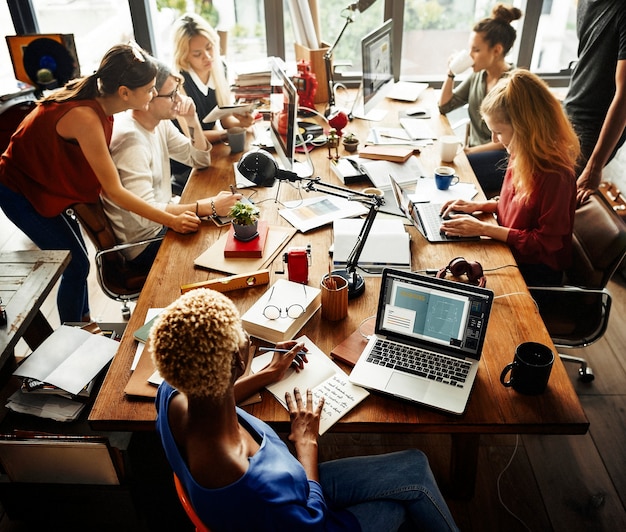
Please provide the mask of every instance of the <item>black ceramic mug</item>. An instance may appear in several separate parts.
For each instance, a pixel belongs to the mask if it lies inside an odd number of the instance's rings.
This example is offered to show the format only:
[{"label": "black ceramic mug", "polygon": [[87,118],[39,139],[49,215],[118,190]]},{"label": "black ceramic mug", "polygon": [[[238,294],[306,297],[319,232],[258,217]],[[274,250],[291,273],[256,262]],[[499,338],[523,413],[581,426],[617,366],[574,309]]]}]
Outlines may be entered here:
[{"label": "black ceramic mug", "polygon": [[[530,395],[535,395],[543,393],[546,388],[554,360],[554,355],[550,348],[543,344],[535,342],[524,342],[517,346],[514,357],[514,361],[506,366],[501,373],[500,379],[503,385],[507,387],[511,387],[519,393]],[[511,374],[509,380],[505,380],[509,370]]]}]

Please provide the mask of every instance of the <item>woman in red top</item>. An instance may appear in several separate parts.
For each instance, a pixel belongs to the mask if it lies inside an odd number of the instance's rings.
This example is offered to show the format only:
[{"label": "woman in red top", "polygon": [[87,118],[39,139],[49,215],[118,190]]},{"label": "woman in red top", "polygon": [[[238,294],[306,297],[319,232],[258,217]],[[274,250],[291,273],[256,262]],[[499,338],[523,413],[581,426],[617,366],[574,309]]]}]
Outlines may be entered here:
[{"label": "woman in red top", "polygon": [[499,199],[481,202],[457,200],[446,203],[443,208],[444,216],[449,213],[471,213],[479,211],[497,214],[498,226],[463,214],[454,214],[440,226],[446,234],[456,236],[485,236],[508,243],[528,285],[561,285],[563,271],[569,267],[571,260],[571,244],[576,200],[575,165],[579,152],[578,140],[559,102],[540,78],[526,70],[516,69],[486,96],[481,106],[481,112],[492,133],[494,142],[501,142],[510,154],[510,159]]},{"label": "woman in red top", "polygon": [[57,299],[61,322],[89,320],[87,285],[89,262],[78,225],[63,213],[67,207],[79,202],[97,202],[101,191],[121,207],[183,233],[197,230],[200,220],[193,212],[186,212],[176,216],[150,205],[123,187],[109,152],[113,115],[128,109],[146,109],[153,97],[157,96],[155,88],[156,65],[150,57],[136,45],[116,45],[106,53],[97,71],[91,75],[70,82],[63,88],[43,99],[18,127],[0,161],[0,206],[8,217],[41,249],[66,249],[71,251],[72,258],[62,277]]}]

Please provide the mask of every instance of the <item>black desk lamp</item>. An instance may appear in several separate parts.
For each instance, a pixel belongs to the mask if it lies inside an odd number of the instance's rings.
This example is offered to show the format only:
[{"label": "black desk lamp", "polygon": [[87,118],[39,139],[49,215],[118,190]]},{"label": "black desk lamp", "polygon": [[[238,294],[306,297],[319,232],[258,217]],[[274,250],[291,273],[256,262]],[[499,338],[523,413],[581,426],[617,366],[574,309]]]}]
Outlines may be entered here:
[{"label": "black desk lamp", "polygon": [[362,276],[357,273],[358,261],[362,252],[380,206],[384,204],[384,197],[373,194],[367,194],[336,185],[324,182],[318,177],[302,177],[294,172],[279,169],[273,157],[263,150],[258,150],[244,155],[238,164],[237,169],[243,176],[259,185],[271,186],[275,179],[282,181],[306,181],[305,191],[317,191],[343,198],[349,201],[357,201],[370,206],[369,210],[355,244],[347,259],[346,268],[332,271],[331,273],[345,278],[348,284],[348,299],[356,298],[365,291],[365,282]]},{"label": "black desk lamp", "polygon": [[348,297],[351,299],[361,296],[365,289],[365,282],[363,277],[357,273],[358,261],[363,250],[374,221],[380,206],[384,204],[384,197],[373,194],[367,194],[324,182],[318,177],[316,178],[307,178],[308,183],[303,187],[308,191],[317,191],[347,199],[349,201],[356,201],[370,206],[369,211],[352,250],[347,258],[345,269],[332,270],[331,274],[339,276],[347,280],[348,285]]},{"label": "black desk lamp", "polygon": [[323,57],[324,60],[328,86],[328,106],[326,110],[326,116],[332,114],[335,103],[334,92],[334,84],[332,62],[333,53],[348,25],[354,21],[356,12],[362,13],[373,4],[377,0],[360,0],[351,4],[342,10],[341,13],[347,12],[344,25],[334,42],[326,52]]}]

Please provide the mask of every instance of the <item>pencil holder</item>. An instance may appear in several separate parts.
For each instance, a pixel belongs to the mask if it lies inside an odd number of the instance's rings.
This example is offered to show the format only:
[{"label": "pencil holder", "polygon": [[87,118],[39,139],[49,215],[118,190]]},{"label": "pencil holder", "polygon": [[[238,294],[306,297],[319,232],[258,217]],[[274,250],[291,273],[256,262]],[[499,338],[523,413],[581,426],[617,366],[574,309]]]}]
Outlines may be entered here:
[{"label": "pencil holder", "polygon": [[348,283],[346,279],[337,275],[330,275],[326,274],[321,281],[321,299],[322,317],[330,321],[337,321],[346,317],[348,312]]}]

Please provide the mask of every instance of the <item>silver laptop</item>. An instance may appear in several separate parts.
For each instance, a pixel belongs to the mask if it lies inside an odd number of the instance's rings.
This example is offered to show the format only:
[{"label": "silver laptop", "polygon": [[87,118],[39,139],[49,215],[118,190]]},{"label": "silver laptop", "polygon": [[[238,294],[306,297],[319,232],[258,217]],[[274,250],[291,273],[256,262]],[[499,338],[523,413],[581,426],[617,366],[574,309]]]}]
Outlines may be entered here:
[{"label": "silver laptop", "polygon": [[425,203],[415,203],[410,200],[406,192],[390,174],[391,191],[389,195],[385,192],[385,201],[393,203],[403,215],[407,217],[423,236],[431,243],[467,241],[475,241],[480,240],[480,237],[469,237],[449,236],[442,232],[440,228],[444,218],[440,215],[443,204]]},{"label": "silver laptop", "polygon": [[348,380],[360,386],[456,414],[464,413],[477,372],[493,300],[493,291],[473,285],[386,268],[383,273],[376,319],[375,331],[352,371]]}]

